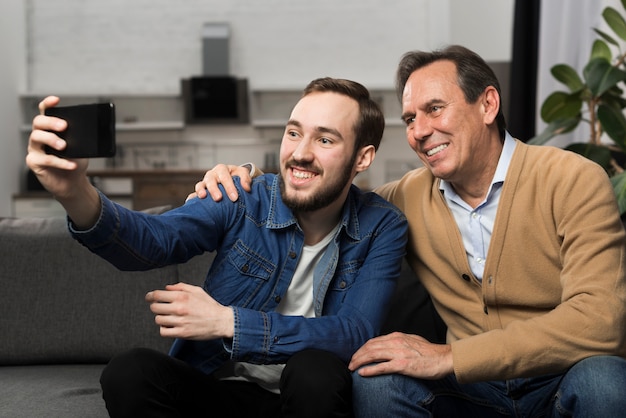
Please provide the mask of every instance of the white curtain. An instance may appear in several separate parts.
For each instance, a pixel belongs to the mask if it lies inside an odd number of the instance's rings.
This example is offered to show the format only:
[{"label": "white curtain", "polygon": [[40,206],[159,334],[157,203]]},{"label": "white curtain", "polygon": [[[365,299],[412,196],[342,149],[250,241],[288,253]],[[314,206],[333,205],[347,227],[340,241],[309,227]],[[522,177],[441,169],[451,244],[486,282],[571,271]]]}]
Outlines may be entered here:
[{"label": "white curtain", "polygon": [[[604,22],[601,13],[606,6],[611,6],[622,13],[623,9],[619,0],[542,0],[541,4],[540,19],[540,33],[537,82],[537,133],[541,132],[546,125],[541,119],[539,114],[542,103],[549,94],[556,90],[567,91],[566,87],[554,79],[550,72],[550,68],[556,64],[567,63],[577,70],[580,75],[589,57],[593,41],[598,37],[592,28],[597,28],[606,32],[612,34]],[[586,124],[581,124],[574,132],[554,138],[549,144],[561,147],[572,142],[585,142],[589,136],[589,130]]]}]

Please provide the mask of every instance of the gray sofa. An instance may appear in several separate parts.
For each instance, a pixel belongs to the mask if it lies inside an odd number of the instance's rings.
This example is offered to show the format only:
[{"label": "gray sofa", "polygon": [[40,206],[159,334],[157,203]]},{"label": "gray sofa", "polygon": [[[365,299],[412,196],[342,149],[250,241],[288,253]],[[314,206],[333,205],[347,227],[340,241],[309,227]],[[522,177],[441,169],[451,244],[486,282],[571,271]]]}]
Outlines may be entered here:
[{"label": "gray sofa", "polygon": [[[184,264],[146,272],[121,272],[88,251],[69,236],[64,218],[30,218],[18,219],[0,218],[0,417],[106,417],[107,413],[101,395],[99,376],[107,361],[117,353],[139,346],[167,351],[171,342],[159,336],[157,327],[144,299],[147,291],[180,281],[200,285],[212,259],[212,254],[201,255]],[[429,299],[406,265],[384,331],[400,330],[419,333],[434,341],[442,340],[445,329],[432,309]]]},{"label": "gray sofa", "polygon": [[180,281],[201,284],[213,254],[202,255],[182,265],[171,266],[148,272],[121,272],[86,249],[69,236],[64,218],[24,218],[20,219],[0,219],[0,417],[108,417],[101,395],[99,377],[104,366],[114,354],[139,346],[167,351],[171,341],[161,338],[144,298],[147,291]]}]

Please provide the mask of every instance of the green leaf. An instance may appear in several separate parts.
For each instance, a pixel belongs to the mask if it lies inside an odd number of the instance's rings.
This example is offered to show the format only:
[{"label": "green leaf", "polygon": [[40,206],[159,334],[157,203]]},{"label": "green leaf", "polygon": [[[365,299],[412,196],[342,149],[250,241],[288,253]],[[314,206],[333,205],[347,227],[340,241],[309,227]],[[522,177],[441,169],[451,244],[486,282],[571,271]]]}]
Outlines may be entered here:
[{"label": "green leaf", "polygon": [[626,80],[626,74],[625,72],[614,67],[604,59],[600,58],[594,58],[586,65],[583,71],[584,77],[591,92],[594,97],[598,97],[621,81]]},{"label": "green leaf", "polygon": [[626,22],[622,16],[615,9],[611,7],[606,7],[603,12],[602,15],[608,25],[622,40],[626,40]]},{"label": "green leaf", "polygon": [[612,176],[610,180],[613,186],[614,191],[617,201],[620,214],[623,215],[626,211],[626,172],[622,172],[622,173]]},{"label": "green leaf", "polygon": [[617,109],[622,109],[626,108],[626,98],[622,97],[623,91],[618,88],[613,88],[607,92],[602,96],[600,104],[604,104],[608,106],[613,107]]},{"label": "green leaf", "polygon": [[611,44],[619,47],[619,43],[612,37],[606,33],[595,28],[593,30],[606,41]]},{"label": "green leaf", "polygon": [[553,122],[558,119],[573,118],[580,114],[583,103],[578,94],[570,94],[563,92],[554,92],[546,98],[542,105],[540,113],[543,120],[547,123]]},{"label": "green leaf", "polygon": [[601,40],[595,40],[592,46],[592,50],[590,59],[598,58],[602,58],[609,62],[613,61],[612,60],[612,53],[610,48],[606,43]]},{"label": "green leaf", "polygon": [[598,107],[597,113],[598,119],[607,135],[626,153],[626,119],[620,108],[603,104]]},{"label": "green leaf", "polygon": [[571,92],[575,92],[581,90],[584,86],[583,81],[577,73],[575,69],[570,66],[566,64],[557,64],[551,68],[551,73],[557,81],[561,82],[569,88]]},{"label": "green leaf", "polygon": [[611,155],[610,151],[606,146],[598,145],[590,143],[575,143],[568,145],[565,149],[575,152],[595,162],[601,166],[607,171],[610,167]]},{"label": "green leaf", "polygon": [[577,117],[558,119],[548,124],[542,133],[530,139],[527,143],[533,145],[543,145],[552,138],[559,135],[569,132],[575,129],[578,125],[581,119],[580,113]]}]

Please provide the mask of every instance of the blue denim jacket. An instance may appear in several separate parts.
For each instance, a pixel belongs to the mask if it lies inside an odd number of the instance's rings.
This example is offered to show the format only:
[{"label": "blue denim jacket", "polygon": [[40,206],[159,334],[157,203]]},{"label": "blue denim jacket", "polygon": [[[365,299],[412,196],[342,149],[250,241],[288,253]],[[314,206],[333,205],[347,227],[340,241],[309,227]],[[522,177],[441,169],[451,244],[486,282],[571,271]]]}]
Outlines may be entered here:
[{"label": "blue denim jacket", "polygon": [[102,212],[97,224],[89,231],[77,231],[70,226],[73,236],[86,246],[122,270],[145,270],[185,261],[206,251],[217,251],[203,287],[219,303],[233,307],[235,328],[232,340],[191,341],[176,339],[169,353],[191,364],[209,374],[229,359],[259,364],[284,363],[292,354],[307,348],[317,348],[335,353],[346,362],[364,342],[378,334],[400,271],[407,238],[407,222],[401,211],[374,193],[365,193],[352,186],[342,213],[341,226],[314,271],[314,318],[281,315],[274,311],[288,287],[303,247],[304,237],[291,210],[284,205],[280,196],[278,176],[267,174],[254,179],[251,193],[244,192],[235,178],[240,198],[234,203],[226,199],[218,203],[210,199],[192,199],[182,206],[157,216],[127,210],[102,196]]}]

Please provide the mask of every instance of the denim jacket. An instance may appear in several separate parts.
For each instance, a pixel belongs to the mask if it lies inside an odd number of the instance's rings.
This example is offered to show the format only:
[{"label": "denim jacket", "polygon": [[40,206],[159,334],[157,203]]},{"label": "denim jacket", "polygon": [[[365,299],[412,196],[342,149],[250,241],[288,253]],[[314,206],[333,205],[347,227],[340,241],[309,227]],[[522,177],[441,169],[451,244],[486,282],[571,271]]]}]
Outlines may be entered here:
[{"label": "denim jacket", "polygon": [[292,354],[307,348],[315,348],[333,352],[346,362],[364,342],[378,334],[399,274],[407,240],[407,221],[397,208],[373,193],[365,193],[352,185],[342,212],[341,225],[315,269],[313,290],[315,317],[286,316],[274,312],[290,283],[304,244],[304,236],[293,213],[282,203],[277,175],[267,174],[254,179],[251,193],[244,192],[235,177],[240,196],[236,203],[225,199],[216,203],[211,198],[189,200],[185,205],[157,216],[128,210],[110,201],[103,194],[100,219],[92,229],[78,232],[69,223],[73,236],[84,245],[122,270],[144,270],[182,262],[207,251],[217,251],[202,288],[218,302],[234,308],[234,338],[203,341],[175,340],[169,353],[208,373],[214,372],[225,360],[243,361],[258,364],[284,363]]}]

